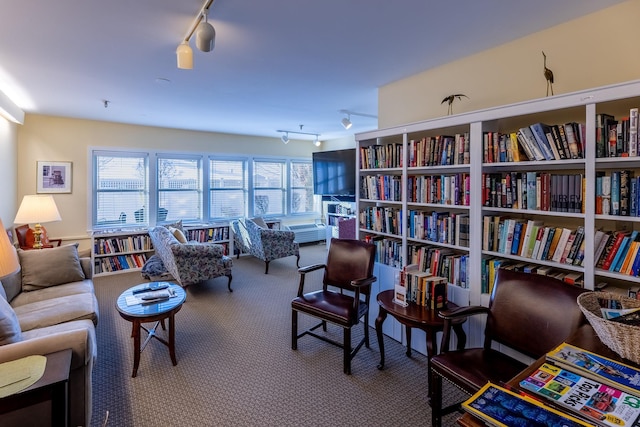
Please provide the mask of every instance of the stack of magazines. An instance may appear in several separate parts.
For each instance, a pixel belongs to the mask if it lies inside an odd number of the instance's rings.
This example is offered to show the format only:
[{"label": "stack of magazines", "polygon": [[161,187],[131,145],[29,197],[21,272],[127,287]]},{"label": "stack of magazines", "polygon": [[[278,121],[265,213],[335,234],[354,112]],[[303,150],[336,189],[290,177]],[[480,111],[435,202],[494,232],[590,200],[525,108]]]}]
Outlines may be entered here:
[{"label": "stack of magazines", "polygon": [[[548,353],[544,363],[530,375],[520,382],[519,386],[525,393],[514,392],[491,384],[487,385],[463,404],[463,408],[493,425],[502,426],[546,426],[550,425],[567,426],[581,425],[590,426],[640,426],[640,370],[589,351],[564,343]],[[549,424],[549,420],[558,420],[562,418],[562,422],[555,424]]]}]

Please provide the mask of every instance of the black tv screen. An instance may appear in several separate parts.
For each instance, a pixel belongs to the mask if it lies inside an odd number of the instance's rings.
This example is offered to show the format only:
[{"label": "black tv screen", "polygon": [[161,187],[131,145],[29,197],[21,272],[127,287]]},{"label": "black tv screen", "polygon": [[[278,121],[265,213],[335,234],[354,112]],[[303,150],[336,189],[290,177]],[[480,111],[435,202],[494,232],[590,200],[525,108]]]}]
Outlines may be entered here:
[{"label": "black tv screen", "polygon": [[314,194],[319,195],[334,195],[355,196],[356,180],[356,149],[345,149],[343,150],[316,152],[312,153],[313,167]]}]

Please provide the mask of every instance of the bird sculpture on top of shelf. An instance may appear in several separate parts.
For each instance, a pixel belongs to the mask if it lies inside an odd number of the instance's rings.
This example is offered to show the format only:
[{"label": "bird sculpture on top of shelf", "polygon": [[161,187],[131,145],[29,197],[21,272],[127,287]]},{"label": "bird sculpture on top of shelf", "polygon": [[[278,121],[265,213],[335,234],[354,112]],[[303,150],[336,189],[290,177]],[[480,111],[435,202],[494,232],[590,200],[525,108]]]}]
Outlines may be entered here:
[{"label": "bird sculpture on top of shelf", "polygon": [[547,82],[547,91],[546,96],[549,96],[549,91],[551,91],[551,95],[553,96],[554,95],[553,91],[554,75],[552,71],[546,66],[546,55],[543,50],[542,53],[544,60],[544,76]]},{"label": "bird sculpture on top of shelf", "polygon": [[457,98],[461,100],[463,96],[464,97],[470,98],[464,94],[459,93],[461,94],[453,94],[446,97],[441,101],[441,104],[444,104],[446,101],[448,104],[448,115],[451,115],[453,112],[452,107],[453,101]]}]

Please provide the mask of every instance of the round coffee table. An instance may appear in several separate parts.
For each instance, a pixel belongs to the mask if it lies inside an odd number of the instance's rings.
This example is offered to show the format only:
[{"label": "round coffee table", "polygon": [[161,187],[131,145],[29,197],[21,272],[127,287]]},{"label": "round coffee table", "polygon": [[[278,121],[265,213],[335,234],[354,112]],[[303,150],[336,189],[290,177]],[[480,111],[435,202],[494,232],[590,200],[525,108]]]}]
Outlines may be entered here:
[{"label": "round coffee table", "polygon": [[[132,377],[136,377],[140,359],[140,355],[151,338],[155,338],[168,347],[173,365],[177,365],[175,350],[175,315],[181,308],[186,298],[186,293],[182,287],[174,283],[164,282],[152,282],[137,285],[124,291],[117,299],[116,307],[121,317],[128,321],[132,322],[132,336],[134,340],[134,364]],[[129,305],[132,301],[126,302],[129,299],[142,296],[146,293],[138,293],[140,289],[166,285],[172,295],[169,299],[148,303],[140,303]],[[156,328],[161,324],[163,329],[165,328],[164,319],[168,319],[168,341],[156,335]],[[148,334],[143,344],[141,346],[141,330],[145,330]],[[147,329],[142,323],[156,322],[151,329]]]}]

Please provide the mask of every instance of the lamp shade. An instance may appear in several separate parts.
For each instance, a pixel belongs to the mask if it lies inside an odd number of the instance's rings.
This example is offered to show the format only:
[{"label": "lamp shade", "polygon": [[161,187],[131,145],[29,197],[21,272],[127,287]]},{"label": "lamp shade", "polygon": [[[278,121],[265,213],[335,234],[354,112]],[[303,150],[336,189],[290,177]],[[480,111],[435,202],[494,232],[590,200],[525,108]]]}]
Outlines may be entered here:
[{"label": "lamp shade", "polygon": [[6,232],[5,231],[2,221],[0,219],[0,278],[7,276],[19,270],[19,261],[14,247],[10,241]]},{"label": "lamp shade", "polygon": [[177,67],[181,69],[193,69],[193,52],[187,41],[183,41],[176,49],[177,61]]},{"label": "lamp shade", "polygon": [[15,218],[14,223],[18,224],[39,223],[51,222],[56,221],[60,221],[61,217],[58,210],[53,196],[49,195],[26,195],[23,199]]},{"label": "lamp shade", "polygon": [[196,46],[199,50],[204,52],[208,52],[212,51],[215,45],[215,39],[216,33],[214,27],[209,23],[203,20],[198,26],[196,32]]}]

